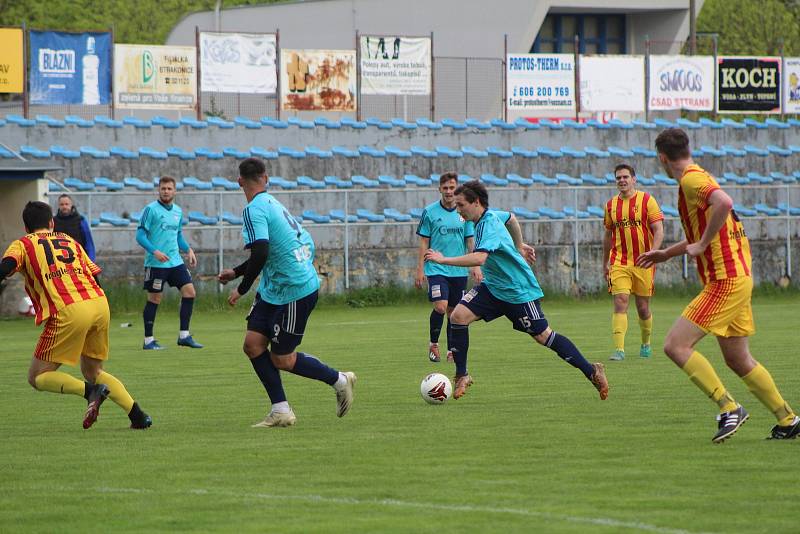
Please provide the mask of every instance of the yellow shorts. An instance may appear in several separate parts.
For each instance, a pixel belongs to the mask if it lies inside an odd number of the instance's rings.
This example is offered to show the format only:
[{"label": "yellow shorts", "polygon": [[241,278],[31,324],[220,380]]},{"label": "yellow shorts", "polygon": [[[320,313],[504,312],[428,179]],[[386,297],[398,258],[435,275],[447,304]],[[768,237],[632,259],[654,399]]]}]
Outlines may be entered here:
[{"label": "yellow shorts", "polygon": [[654,281],[655,267],[645,268],[634,266],[622,266],[612,265],[609,271],[609,291],[612,295],[621,294],[632,294],[644,297],[651,297],[654,293]]},{"label": "yellow shorts", "polygon": [[698,326],[706,332],[722,337],[734,337],[749,336],[755,334],[755,328],[751,305],[751,295],[753,287],[753,279],[748,276],[739,277],[710,282],[706,285],[700,294],[684,309],[682,316]]},{"label": "yellow shorts", "polygon": [[107,360],[109,350],[109,330],[110,314],[107,299],[103,297],[73,303],[60,310],[48,319],[34,352],[35,358],[45,361],[77,366],[81,355],[100,360]]}]

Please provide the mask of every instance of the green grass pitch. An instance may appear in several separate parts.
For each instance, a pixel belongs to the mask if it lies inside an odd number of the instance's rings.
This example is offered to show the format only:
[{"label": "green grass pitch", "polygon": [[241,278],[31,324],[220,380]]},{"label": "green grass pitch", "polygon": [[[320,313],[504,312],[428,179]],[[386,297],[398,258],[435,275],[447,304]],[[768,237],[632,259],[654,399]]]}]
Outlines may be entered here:
[{"label": "green grass pitch", "polygon": [[[362,532],[780,532],[797,531],[799,442],[764,441],[775,420],[723,364],[715,341],[707,339],[700,345],[734,395],[751,413],[751,419],[729,442],[713,446],[715,408],[659,350],[665,332],[688,299],[655,298],[654,358],[638,358],[638,326],[631,308],[626,362],[607,362],[611,398],[603,403],[582,375],[502,320],[471,327],[470,369],[476,382],[463,399],[429,407],[419,396],[419,380],[435,369],[452,375],[452,364],[431,364],[426,357],[429,307],[419,304],[379,308],[321,307],[314,313],[302,348],[338,368],[358,373],[355,404],[348,417],[336,419],[334,392],[326,385],[284,374],[286,390],[299,422],[290,429],[252,429],[268,410],[266,395],[241,350],[246,305],[231,312],[196,312],[191,329],[205,350],[176,348],[177,314],[159,314],[156,335],[168,351],[141,352],[141,318],[135,314],[116,314],[112,320],[110,371],[122,380],[155,422],[150,431],[128,431],[126,415],[108,400],[94,428],[82,430],[83,399],[34,392],[26,382],[26,369],[39,330],[29,321],[0,321],[0,429],[0,531],[77,532],[93,531]],[[800,408],[797,298],[759,298],[754,303],[758,332],[752,341],[753,354],[769,368],[788,401]],[[610,301],[545,301],[542,307],[556,330],[571,337],[591,361],[605,361],[610,353]],[[119,328],[130,320],[135,328]]]}]

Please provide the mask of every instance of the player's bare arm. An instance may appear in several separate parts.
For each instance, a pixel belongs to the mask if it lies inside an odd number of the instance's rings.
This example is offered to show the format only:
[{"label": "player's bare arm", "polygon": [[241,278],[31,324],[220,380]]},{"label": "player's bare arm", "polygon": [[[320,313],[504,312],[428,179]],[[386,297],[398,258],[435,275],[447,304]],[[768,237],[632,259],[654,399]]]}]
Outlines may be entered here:
[{"label": "player's bare arm", "polygon": [[535,250],[533,246],[524,243],[521,228],[517,219],[512,213],[505,225],[511,236],[515,246],[522,256],[530,265],[536,262]]},{"label": "player's bare arm", "polygon": [[484,264],[489,254],[485,252],[473,252],[462,256],[454,257],[445,257],[440,252],[429,249],[425,255],[425,260],[445,265],[468,267],[480,266]]},{"label": "player's bare arm", "polygon": [[[612,236],[612,229],[606,229],[604,234],[603,241],[603,276],[607,281],[609,277],[609,267],[610,255]],[[653,248],[659,248],[654,246]]]},{"label": "player's bare arm", "polygon": [[648,252],[642,253],[637,260],[636,264],[641,267],[648,268],[658,263],[664,262],[673,257],[682,255],[687,252],[688,241],[685,239],[665,249],[654,249]]},{"label": "player's bare arm", "polygon": [[[483,278],[483,274],[479,266],[475,266],[470,268],[470,275],[475,283],[478,284],[482,282]],[[474,237],[466,237],[465,239],[466,249],[469,253],[474,252]]]},{"label": "player's bare arm", "polygon": [[659,249],[663,242],[664,237],[664,233],[663,220],[659,220],[649,224],[649,227],[653,235],[652,249]]},{"label": "player's bare arm", "polygon": [[430,238],[420,236],[420,246],[418,252],[418,256],[417,269],[415,279],[415,287],[418,289],[423,289],[425,282],[424,270],[425,254],[430,246]]}]

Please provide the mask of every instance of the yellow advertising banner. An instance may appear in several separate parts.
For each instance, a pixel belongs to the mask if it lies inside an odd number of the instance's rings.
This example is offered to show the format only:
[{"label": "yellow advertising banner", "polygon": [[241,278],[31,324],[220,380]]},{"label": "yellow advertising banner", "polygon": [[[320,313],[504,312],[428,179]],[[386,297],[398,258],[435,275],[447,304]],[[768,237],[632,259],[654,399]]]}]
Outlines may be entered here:
[{"label": "yellow advertising banner", "polygon": [[114,98],[116,107],[122,109],[171,109],[194,110],[196,102],[197,83],[196,47],[133,45],[115,44],[114,49]]},{"label": "yellow advertising banner", "polygon": [[24,65],[23,46],[23,32],[21,28],[0,28],[0,93],[23,93],[23,87]]}]

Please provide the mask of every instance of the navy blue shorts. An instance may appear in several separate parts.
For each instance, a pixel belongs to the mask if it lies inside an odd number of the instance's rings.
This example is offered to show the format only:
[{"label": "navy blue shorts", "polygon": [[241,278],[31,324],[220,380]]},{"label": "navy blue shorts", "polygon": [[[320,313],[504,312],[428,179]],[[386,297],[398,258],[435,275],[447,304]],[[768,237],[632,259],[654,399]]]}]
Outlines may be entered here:
[{"label": "navy blue shorts", "polygon": [[427,277],[428,283],[428,297],[431,302],[442,300],[448,300],[448,307],[455,307],[459,302],[463,296],[466,288],[467,281],[467,277],[449,277],[441,275],[432,275]]},{"label": "navy blue shorts", "polygon": [[258,292],[247,318],[247,329],[261,334],[270,339],[270,349],[272,353],[279,355],[291,354],[301,342],[308,319],[317,302],[318,296],[318,290],[300,299],[281,305],[272,304],[262,300]]},{"label": "navy blue shorts", "polygon": [[533,335],[538,335],[547,329],[548,323],[541,309],[539,299],[530,302],[518,304],[510,303],[496,298],[483,283],[472,288],[459,302],[483,320],[489,322],[501,316],[507,317],[513,324],[514,329]]},{"label": "navy blue shorts", "polygon": [[185,264],[169,268],[149,267],[145,269],[144,289],[151,293],[158,293],[162,292],[165,284],[169,284],[171,286],[179,289],[185,285],[192,282],[192,278],[190,273]]}]

